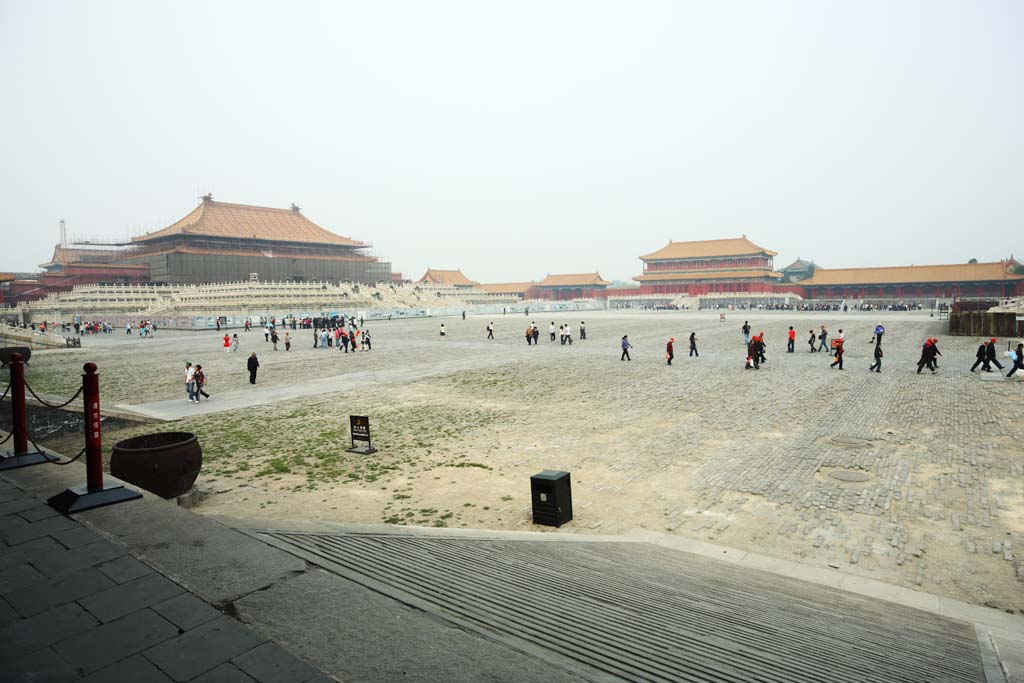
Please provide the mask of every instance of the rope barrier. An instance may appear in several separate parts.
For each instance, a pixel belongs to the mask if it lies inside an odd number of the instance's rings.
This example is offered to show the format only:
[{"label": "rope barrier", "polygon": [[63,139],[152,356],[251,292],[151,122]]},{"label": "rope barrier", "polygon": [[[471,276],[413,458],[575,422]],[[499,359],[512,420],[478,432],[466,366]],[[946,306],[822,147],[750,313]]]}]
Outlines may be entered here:
[{"label": "rope barrier", "polygon": [[27,382],[25,380],[25,386],[34,398],[43,405],[50,408],[62,408],[68,405],[77,398],[82,392],[84,387],[80,387],[76,393],[72,397],[62,404],[52,404],[40,398]]},{"label": "rope barrier", "polygon": [[7,437],[5,437],[1,442],[0,440],[0,445],[2,445],[12,438],[13,434],[14,434],[13,429],[12,431],[8,433]]},{"label": "rope barrier", "polygon": [[0,395],[0,401],[4,401],[3,400],[8,394],[11,388],[11,383],[9,382],[2,395]]},{"label": "rope barrier", "polygon": [[[61,465],[61,466],[71,464],[81,457],[86,452],[86,448],[84,446],[83,449],[74,457],[62,462],[54,460],[50,460],[50,464]],[[37,452],[44,453],[43,449],[38,445],[30,435],[28,435],[28,440],[35,448]]]}]

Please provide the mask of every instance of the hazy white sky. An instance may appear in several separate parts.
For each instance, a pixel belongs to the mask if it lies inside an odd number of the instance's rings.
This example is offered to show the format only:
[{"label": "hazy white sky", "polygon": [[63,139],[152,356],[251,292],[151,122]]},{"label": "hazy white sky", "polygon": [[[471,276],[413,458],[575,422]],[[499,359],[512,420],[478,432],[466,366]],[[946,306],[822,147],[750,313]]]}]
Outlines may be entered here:
[{"label": "hazy white sky", "polygon": [[407,276],[418,277],[426,267],[459,268],[480,281],[525,280],[551,273],[599,270],[608,279],[626,279],[642,271],[637,256],[675,241],[746,235],[778,253],[777,268],[802,255],[826,267],[951,262],[1024,256],[1024,96],[1024,4],[1018,0],[807,2],[252,2],[66,2],[0,0],[0,234],[0,270],[30,270],[50,256],[63,217],[72,236],[117,238],[165,226],[188,212],[206,190],[222,201],[285,207],[295,201],[311,219],[330,230],[369,242]]}]

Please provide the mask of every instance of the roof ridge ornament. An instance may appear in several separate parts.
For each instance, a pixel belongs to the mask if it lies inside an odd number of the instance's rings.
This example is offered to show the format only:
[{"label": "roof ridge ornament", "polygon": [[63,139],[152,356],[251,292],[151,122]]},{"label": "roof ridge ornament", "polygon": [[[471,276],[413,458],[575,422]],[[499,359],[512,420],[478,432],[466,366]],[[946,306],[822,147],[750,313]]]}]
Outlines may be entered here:
[{"label": "roof ridge ornament", "polygon": [[212,193],[207,193],[201,196],[202,201],[205,203],[212,203],[213,201],[213,197]]},{"label": "roof ridge ornament", "polygon": [[296,213],[301,213],[301,207],[300,207],[294,203],[291,203],[290,208],[290,210]]}]

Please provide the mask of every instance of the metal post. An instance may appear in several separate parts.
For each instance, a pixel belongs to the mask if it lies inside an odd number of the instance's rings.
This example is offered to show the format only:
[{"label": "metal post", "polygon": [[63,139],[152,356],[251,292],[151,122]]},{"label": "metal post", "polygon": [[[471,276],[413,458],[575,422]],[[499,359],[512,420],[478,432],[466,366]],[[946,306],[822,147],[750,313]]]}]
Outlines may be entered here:
[{"label": "metal post", "polygon": [[22,355],[16,352],[11,354],[10,367],[10,391],[12,426],[12,449],[0,453],[0,471],[48,462],[54,459],[48,454],[38,450],[29,451],[28,446],[27,413],[25,393],[25,381],[24,377],[25,365]]},{"label": "metal post", "polygon": [[83,365],[83,397],[85,428],[85,438],[87,477],[87,487],[89,491],[103,490],[102,455],[101,430],[100,426],[101,414],[100,410],[99,381],[96,364],[90,362]]},{"label": "metal post", "polygon": [[67,515],[91,509],[142,498],[142,494],[117,482],[104,484],[102,470],[101,420],[99,388],[99,377],[96,364],[90,362],[83,365],[83,397],[85,428],[86,486],[72,487],[48,499],[48,504],[56,510]]},{"label": "metal post", "polygon": [[10,371],[12,424],[14,455],[21,455],[28,452],[27,424],[27,417],[25,393],[25,382],[24,375],[25,365],[21,353],[11,353]]}]

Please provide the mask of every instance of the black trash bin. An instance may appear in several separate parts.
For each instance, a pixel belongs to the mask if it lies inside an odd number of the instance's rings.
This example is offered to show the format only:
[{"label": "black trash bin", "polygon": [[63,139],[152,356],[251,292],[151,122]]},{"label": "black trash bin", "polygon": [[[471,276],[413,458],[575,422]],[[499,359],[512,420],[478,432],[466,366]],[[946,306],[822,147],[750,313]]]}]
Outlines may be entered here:
[{"label": "black trash bin", "polygon": [[531,477],[531,489],[533,520],[534,524],[559,527],[573,518],[570,473],[564,471],[546,470]]}]

